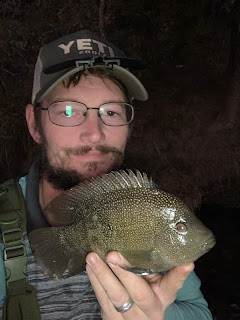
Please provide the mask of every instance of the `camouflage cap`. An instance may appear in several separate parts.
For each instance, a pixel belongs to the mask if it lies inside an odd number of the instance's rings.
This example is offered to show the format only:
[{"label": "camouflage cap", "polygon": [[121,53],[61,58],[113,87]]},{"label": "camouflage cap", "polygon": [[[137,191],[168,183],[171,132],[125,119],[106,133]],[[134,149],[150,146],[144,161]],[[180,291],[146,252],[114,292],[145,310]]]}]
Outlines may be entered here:
[{"label": "camouflage cap", "polygon": [[49,92],[61,82],[70,76],[80,71],[91,67],[106,68],[111,72],[114,77],[122,82],[126,87],[130,96],[138,100],[144,101],[148,99],[148,93],[142,84],[130,70],[144,69],[145,65],[141,60],[137,60],[126,57],[122,51],[108,41],[95,35],[88,30],[83,30],[60,38],[42,47],[39,53],[35,68],[32,96],[32,103],[40,102],[47,96]]}]

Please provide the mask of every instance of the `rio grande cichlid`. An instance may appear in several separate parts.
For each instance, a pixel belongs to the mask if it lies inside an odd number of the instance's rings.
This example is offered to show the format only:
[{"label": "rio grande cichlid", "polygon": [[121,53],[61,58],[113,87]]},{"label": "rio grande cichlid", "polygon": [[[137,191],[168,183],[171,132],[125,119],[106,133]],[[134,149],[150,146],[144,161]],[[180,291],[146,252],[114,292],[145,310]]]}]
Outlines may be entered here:
[{"label": "rio grande cichlid", "polygon": [[122,171],[109,172],[111,173],[82,183],[66,191],[52,201],[45,210],[66,226],[39,229],[32,231],[29,236],[31,246],[34,254],[44,273],[58,278],[67,268],[69,271],[68,276],[79,273],[85,269],[85,258],[88,252],[95,251],[103,260],[109,251],[117,250],[134,266],[128,270],[138,274],[147,274],[169,270],[173,267],[194,261],[211,249],[215,244],[215,239],[211,231],[207,229],[189,208],[178,198],[155,187],[151,179],[149,179],[145,173],[141,174],[138,170],[135,175],[132,170]]}]

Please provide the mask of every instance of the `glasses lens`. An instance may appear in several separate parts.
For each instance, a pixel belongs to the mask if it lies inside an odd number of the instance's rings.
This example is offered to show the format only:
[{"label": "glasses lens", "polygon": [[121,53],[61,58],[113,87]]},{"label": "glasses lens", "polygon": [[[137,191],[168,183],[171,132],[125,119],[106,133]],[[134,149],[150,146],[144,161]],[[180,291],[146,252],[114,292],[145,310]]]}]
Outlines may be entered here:
[{"label": "glasses lens", "polygon": [[133,119],[134,113],[133,108],[130,104],[117,102],[113,102],[115,103],[107,103],[103,105],[99,108],[99,114],[102,120],[106,125],[113,126],[121,126],[129,124]]},{"label": "glasses lens", "polygon": [[80,125],[85,119],[87,112],[87,108],[84,104],[76,102],[70,101],[63,101],[59,102],[56,102],[52,104],[49,108],[49,116],[51,121],[55,124],[60,126],[71,127]]}]

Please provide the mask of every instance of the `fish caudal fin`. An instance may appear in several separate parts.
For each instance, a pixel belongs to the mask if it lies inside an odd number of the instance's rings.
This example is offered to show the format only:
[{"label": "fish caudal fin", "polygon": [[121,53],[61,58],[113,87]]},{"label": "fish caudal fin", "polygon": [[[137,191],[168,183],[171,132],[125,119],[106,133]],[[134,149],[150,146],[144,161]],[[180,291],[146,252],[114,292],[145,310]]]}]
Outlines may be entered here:
[{"label": "fish caudal fin", "polygon": [[61,249],[59,245],[59,241],[57,239],[53,234],[51,230],[53,228],[44,228],[38,229],[30,232],[29,237],[30,245],[34,255],[38,263],[41,268],[43,273],[47,276],[59,278],[67,268],[69,258]]}]

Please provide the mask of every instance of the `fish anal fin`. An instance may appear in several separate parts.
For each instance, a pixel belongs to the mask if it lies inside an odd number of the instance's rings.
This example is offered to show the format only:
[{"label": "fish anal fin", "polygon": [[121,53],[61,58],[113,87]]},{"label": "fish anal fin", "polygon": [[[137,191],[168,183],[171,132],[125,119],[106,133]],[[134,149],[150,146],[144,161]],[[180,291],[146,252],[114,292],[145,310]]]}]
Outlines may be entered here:
[{"label": "fish anal fin", "polygon": [[74,250],[74,249],[70,251],[69,259],[67,267],[68,267],[69,271],[68,276],[72,276],[81,272],[85,270],[86,261],[85,260],[87,253],[85,250],[82,250],[78,248],[79,249]]},{"label": "fish anal fin", "polygon": [[100,246],[95,244],[91,244],[91,251],[95,252],[101,259],[105,261],[106,259],[106,254],[107,252],[102,248],[100,248]]},{"label": "fish anal fin", "polygon": [[43,273],[48,276],[58,278],[63,274],[67,267],[69,257],[62,251],[57,238],[53,234],[51,230],[53,228],[43,228],[41,229],[33,230],[29,235],[29,239],[31,248],[34,255]]}]

